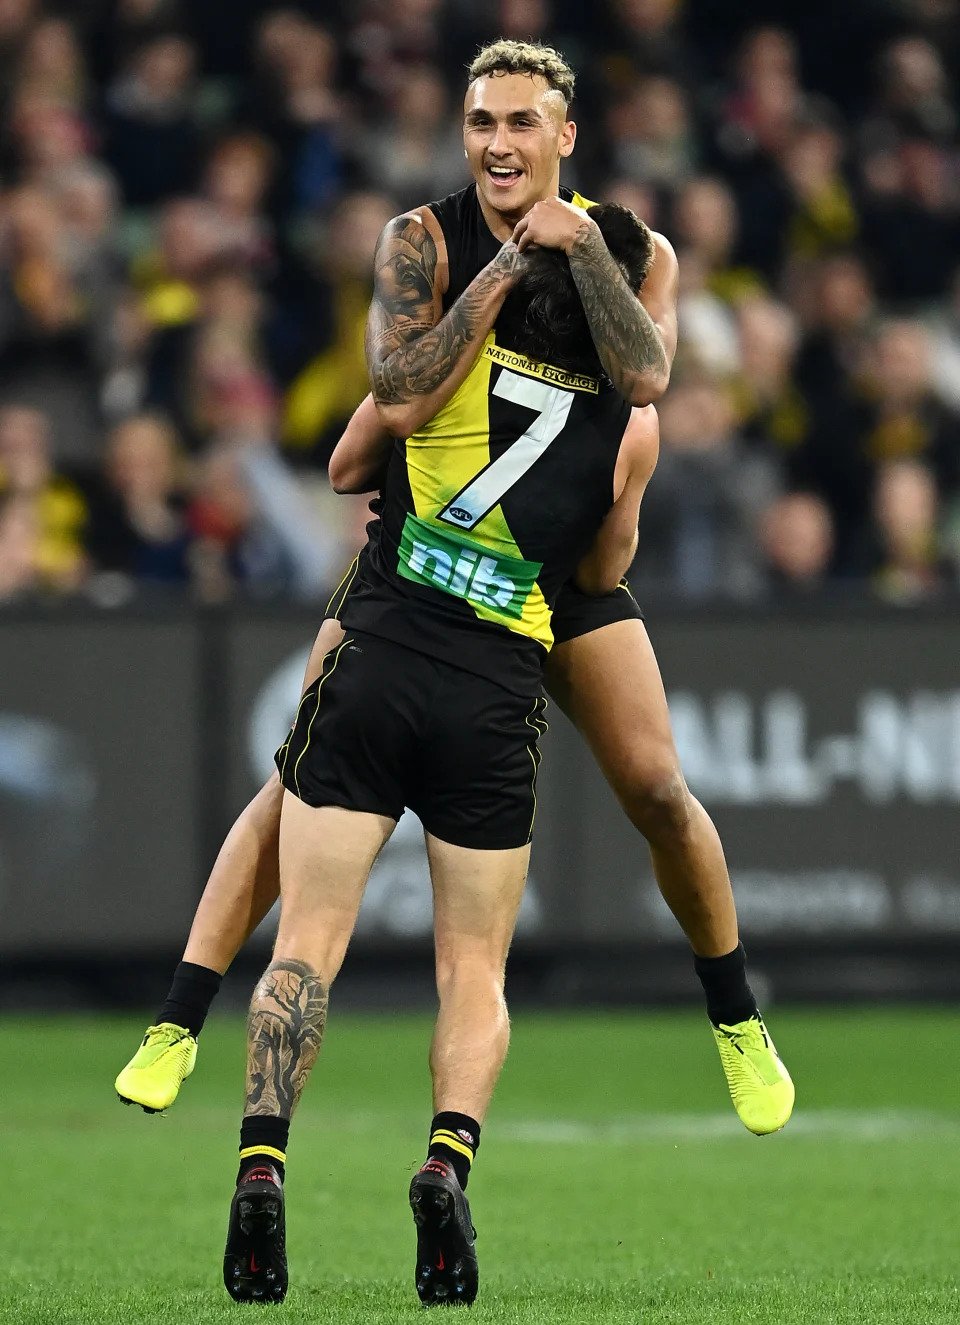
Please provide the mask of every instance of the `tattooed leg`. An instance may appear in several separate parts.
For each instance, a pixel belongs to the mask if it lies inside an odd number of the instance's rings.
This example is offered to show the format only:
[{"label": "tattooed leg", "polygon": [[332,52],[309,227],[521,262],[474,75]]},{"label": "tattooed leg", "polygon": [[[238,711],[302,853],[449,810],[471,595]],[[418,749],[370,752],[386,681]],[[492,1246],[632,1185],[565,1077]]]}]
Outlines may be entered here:
[{"label": "tattooed leg", "polygon": [[326,1020],[329,989],[339,971],[352,932],[370,867],[395,826],[392,819],[333,807],[311,808],[287,792],[284,796],[280,829],[281,918],[273,960],[256,988],[249,1011],[245,1116],[291,1118],[320,1049]]},{"label": "tattooed leg", "polygon": [[291,1119],[307,1078],[318,1056],[325,1027],[329,990],[306,962],[287,959],[271,963],[255,990],[249,1012],[245,1115],[270,1115]]}]

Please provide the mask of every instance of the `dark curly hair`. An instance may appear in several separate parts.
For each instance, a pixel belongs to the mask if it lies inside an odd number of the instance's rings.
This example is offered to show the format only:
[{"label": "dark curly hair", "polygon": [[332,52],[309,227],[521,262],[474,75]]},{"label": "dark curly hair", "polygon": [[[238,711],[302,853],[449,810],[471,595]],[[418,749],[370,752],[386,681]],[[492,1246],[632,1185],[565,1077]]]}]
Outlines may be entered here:
[{"label": "dark curly hair", "polygon": [[[532,265],[506,302],[497,323],[509,329],[511,347],[532,358],[571,372],[603,377],[604,372],[595,348],[580,297],[573,279],[566,254],[558,250],[542,248],[531,253]],[[639,292],[651,266],[655,254],[651,230],[626,206],[610,203],[588,207],[588,215],[597,223],[606,244],[631,288]]]}]

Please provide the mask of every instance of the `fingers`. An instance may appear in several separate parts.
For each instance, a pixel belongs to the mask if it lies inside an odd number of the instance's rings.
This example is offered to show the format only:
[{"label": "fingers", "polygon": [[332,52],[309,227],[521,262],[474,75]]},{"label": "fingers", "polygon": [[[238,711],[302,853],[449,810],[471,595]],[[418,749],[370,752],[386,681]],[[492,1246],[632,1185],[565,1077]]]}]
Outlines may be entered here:
[{"label": "fingers", "polygon": [[519,252],[523,253],[525,251],[536,242],[534,236],[531,232],[529,217],[525,217],[519,222],[514,232],[513,238]]}]

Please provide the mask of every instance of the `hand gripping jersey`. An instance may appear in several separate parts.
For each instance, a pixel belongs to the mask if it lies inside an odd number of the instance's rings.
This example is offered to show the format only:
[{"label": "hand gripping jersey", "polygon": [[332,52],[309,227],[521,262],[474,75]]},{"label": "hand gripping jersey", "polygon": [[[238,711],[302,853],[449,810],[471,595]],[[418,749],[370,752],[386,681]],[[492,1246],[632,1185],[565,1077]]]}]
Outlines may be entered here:
[{"label": "hand gripping jersey", "polygon": [[[631,408],[605,379],[568,372],[522,354],[516,300],[508,300],[466,380],[447,404],[409,440],[396,442],[389,462],[380,527],[371,526],[371,545],[340,613],[345,626],[383,637],[493,679],[518,694],[537,693],[544,659],[552,644],[551,609],[561,588],[587,551],[613,502],[614,469]],[[474,185],[431,206],[447,241],[450,281],[444,300],[444,313],[501,248],[483,218]],[[591,205],[567,189],[561,195],[580,206]]]}]

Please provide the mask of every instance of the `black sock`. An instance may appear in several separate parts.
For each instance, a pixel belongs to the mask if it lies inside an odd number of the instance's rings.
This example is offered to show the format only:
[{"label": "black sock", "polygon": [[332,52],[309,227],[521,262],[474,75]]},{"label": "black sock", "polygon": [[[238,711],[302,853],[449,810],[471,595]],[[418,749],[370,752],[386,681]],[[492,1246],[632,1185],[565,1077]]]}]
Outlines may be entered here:
[{"label": "black sock", "polygon": [[256,1115],[243,1118],[240,1133],[240,1161],[237,1179],[238,1184],[249,1170],[266,1162],[276,1169],[282,1182],[285,1176],[285,1163],[290,1127],[290,1119],[264,1115]]},{"label": "black sock", "polygon": [[746,977],[745,951],[741,942],[737,948],[725,955],[713,958],[694,956],[694,967],[703,987],[706,998],[708,1017],[715,1026],[736,1024],[758,1014],[757,1004]]},{"label": "black sock", "polygon": [[167,1022],[186,1028],[195,1036],[199,1035],[213,1000],[220,988],[222,976],[212,969],[182,960],[177,967],[170,989],[157,1017],[156,1024]]},{"label": "black sock", "polygon": [[432,1121],[428,1146],[428,1157],[438,1157],[450,1164],[454,1169],[461,1188],[466,1188],[472,1162],[480,1143],[480,1124],[469,1116],[455,1112],[439,1112]]}]

